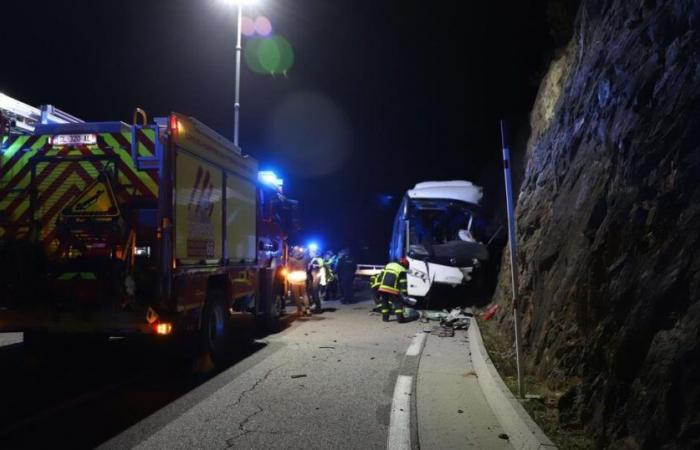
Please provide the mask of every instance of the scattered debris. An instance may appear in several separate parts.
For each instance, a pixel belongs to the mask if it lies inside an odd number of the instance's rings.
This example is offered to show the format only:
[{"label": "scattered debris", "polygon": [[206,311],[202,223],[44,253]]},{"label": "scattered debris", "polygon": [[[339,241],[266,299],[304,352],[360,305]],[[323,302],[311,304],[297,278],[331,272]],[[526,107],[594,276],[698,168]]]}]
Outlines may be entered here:
[{"label": "scattered debris", "polygon": [[453,337],[455,333],[455,329],[447,327],[442,327],[437,335],[440,337]]},{"label": "scattered debris", "polygon": [[463,410],[459,409],[458,408],[458,413],[461,414],[464,412]]},{"label": "scattered debris", "polygon": [[448,332],[439,332],[437,334],[434,326],[431,330],[427,329],[423,329],[423,332],[435,334],[442,337],[449,337],[454,336],[454,330],[461,329],[468,329],[471,318],[473,318],[473,314],[471,308],[465,307],[467,308],[454,308],[449,312],[445,310],[441,311],[437,311],[425,310],[420,312],[421,321],[425,323],[429,321],[439,321],[442,328],[446,329],[448,328],[452,330]]},{"label": "scattered debris", "polygon": [[509,440],[509,436],[507,434],[503,433],[502,433],[498,435],[499,438],[505,440]]},{"label": "scattered debris", "polygon": [[470,371],[462,375],[466,378],[472,376],[476,378],[478,378],[478,376],[475,371]]},{"label": "scattered debris", "polygon": [[440,321],[444,318],[447,317],[448,313],[447,311],[440,311],[426,310],[422,310],[424,311],[420,311],[420,314],[421,318],[428,320]]},{"label": "scattered debris", "polygon": [[467,329],[469,325],[469,322],[473,316],[471,313],[464,314],[466,313],[460,308],[455,308],[440,322],[443,326],[447,325],[455,329]]},{"label": "scattered debris", "polygon": [[294,374],[296,375],[291,375],[292,380],[293,379],[307,377],[307,375],[305,374]]},{"label": "scattered debris", "polygon": [[496,304],[494,304],[486,309],[486,310],[482,315],[483,320],[487,321],[491,319],[498,311],[500,309],[500,305]]},{"label": "scattered debris", "polygon": [[374,357],[369,358],[372,360],[373,360],[376,358]]},{"label": "scattered debris", "polygon": [[335,349],[335,347],[333,346],[321,346],[318,348],[323,349]]},{"label": "scattered debris", "polygon": [[420,318],[420,314],[419,311],[414,308],[406,306],[404,306],[404,319],[410,321],[415,320]]}]

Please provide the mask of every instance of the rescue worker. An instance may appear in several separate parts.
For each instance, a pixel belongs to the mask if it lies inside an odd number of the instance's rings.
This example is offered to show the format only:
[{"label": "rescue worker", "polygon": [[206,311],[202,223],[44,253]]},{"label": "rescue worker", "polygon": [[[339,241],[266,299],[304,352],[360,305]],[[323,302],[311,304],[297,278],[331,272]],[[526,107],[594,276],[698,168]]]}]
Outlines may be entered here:
[{"label": "rescue worker", "polygon": [[318,254],[318,250],[312,249],[308,251],[311,258],[307,266],[307,274],[308,286],[307,288],[310,293],[311,301],[313,305],[313,313],[321,313],[322,309],[320,293],[324,276],[323,272],[324,270],[324,260]]},{"label": "rescue worker", "polygon": [[340,251],[338,262],[338,274],[339,282],[342,298],[341,303],[347,304],[354,303],[354,281],[356,270],[356,264],[347,248]]},{"label": "rescue worker", "polygon": [[324,266],[326,273],[326,290],[324,299],[327,301],[337,299],[338,295],[337,259],[337,256],[330,251],[327,251],[324,256]]},{"label": "rescue worker", "polygon": [[407,293],[407,261],[402,261],[402,263],[391,262],[387,264],[379,275],[379,285],[377,289],[381,299],[381,306],[382,320],[387,323],[392,312],[396,315],[399,323],[404,323],[403,298]]},{"label": "rescue worker", "polygon": [[380,284],[381,277],[380,279],[381,272],[370,276],[369,281],[369,285],[371,289],[373,294],[373,298],[375,305],[372,311],[375,312],[380,312],[381,308],[381,297],[379,294],[378,289],[381,283]]},{"label": "rescue worker", "polygon": [[306,278],[307,262],[305,258],[304,252],[301,247],[294,247],[290,255],[288,262],[289,271],[288,278],[290,293],[297,308],[297,312],[301,315],[311,315],[309,304],[308,294],[306,288]]}]

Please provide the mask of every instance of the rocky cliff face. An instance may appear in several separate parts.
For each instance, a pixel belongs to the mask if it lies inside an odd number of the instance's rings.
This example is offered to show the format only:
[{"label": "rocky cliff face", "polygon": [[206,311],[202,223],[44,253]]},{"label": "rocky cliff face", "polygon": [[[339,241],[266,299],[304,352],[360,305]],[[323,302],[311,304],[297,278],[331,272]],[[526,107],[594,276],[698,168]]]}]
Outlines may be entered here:
[{"label": "rocky cliff face", "polygon": [[[700,447],[700,2],[691,0],[583,0],[577,16],[572,41],[552,65],[541,87],[531,118],[532,133],[528,147],[526,172],[517,203],[521,297],[523,301],[523,330],[528,368],[549,383],[572,386],[560,400],[562,425],[583,427],[594,434],[600,447],[623,448]],[[494,300],[509,308],[510,286],[506,257]],[[500,326],[508,334],[512,328],[508,314],[501,315]]]}]

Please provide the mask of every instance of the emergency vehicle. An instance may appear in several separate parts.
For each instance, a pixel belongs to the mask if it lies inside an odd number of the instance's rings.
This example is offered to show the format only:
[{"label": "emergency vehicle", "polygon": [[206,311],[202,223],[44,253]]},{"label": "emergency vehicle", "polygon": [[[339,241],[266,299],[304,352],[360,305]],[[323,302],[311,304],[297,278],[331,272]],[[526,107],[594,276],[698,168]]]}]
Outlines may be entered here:
[{"label": "emergency vehicle", "polygon": [[39,120],[32,124],[33,131],[4,128],[0,146],[0,332],[25,332],[25,341],[81,336],[172,335],[195,339],[216,363],[230,352],[229,330],[236,316],[255,316],[268,330],[276,329],[285,299],[286,238],[297,225],[297,203],[284,197],[280,184],[258,174],[258,162],[198,120],[176,112],[148,123],[145,112],[137,108],[133,123]]}]

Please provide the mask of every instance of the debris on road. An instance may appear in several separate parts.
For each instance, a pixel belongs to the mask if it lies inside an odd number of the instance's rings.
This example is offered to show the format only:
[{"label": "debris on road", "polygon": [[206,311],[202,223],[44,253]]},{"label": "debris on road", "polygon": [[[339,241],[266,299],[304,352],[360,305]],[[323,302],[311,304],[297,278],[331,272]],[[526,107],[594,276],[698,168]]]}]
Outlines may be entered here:
[{"label": "debris on road", "polygon": [[293,379],[307,377],[307,375],[305,374],[294,374],[296,375],[291,375],[292,380]]},{"label": "debris on road", "polygon": [[437,334],[437,336],[442,337],[453,337],[455,333],[455,331],[453,328],[442,326]]},{"label": "debris on road", "polygon": [[335,347],[333,346],[321,346],[318,348],[323,349],[335,349]]},{"label": "debris on road", "polygon": [[503,433],[502,433],[498,435],[499,438],[505,440],[509,440],[509,436],[507,434]]},{"label": "debris on road", "polygon": [[460,329],[464,330],[468,329],[470,321],[473,317],[473,315],[470,308],[455,308],[448,312],[446,310],[440,311],[435,311],[425,310],[420,312],[421,321],[425,323],[429,321],[439,321],[441,326],[430,329],[423,329],[423,332],[433,334],[442,337],[454,337],[454,331]]},{"label": "debris on road", "polygon": [[422,310],[424,311],[420,311],[421,318],[425,321],[433,320],[436,321],[440,321],[449,315],[447,311],[442,311]]},{"label": "debris on road", "polygon": [[483,320],[486,321],[490,320],[498,311],[500,309],[500,305],[496,304],[495,304],[486,309],[486,310],[482,315]]},{"label": "debris on road", "polygon": [[461,308],[455,308],[440,322],[443,326],[447,325],[455,329],[467,329],[469,325],[469,322],[473,316],[470,312],[466,314]]}]

